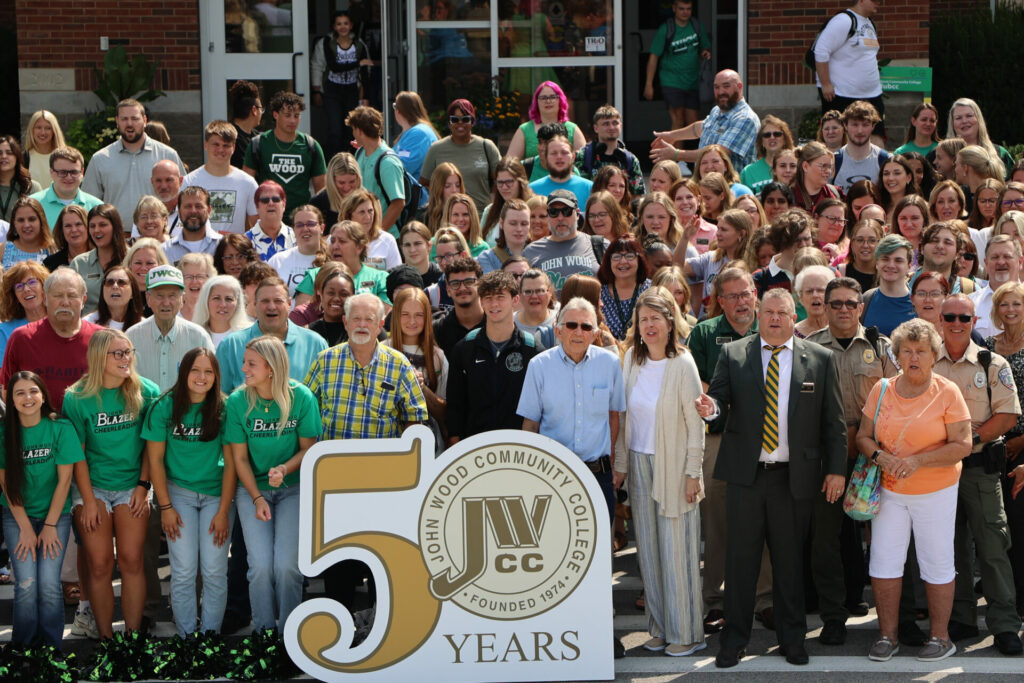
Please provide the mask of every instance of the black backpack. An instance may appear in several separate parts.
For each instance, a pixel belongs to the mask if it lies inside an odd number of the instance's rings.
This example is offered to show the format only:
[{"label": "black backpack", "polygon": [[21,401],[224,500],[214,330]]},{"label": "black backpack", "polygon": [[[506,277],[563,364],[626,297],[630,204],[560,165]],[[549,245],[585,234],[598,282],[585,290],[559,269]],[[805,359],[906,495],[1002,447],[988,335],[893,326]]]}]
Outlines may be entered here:
[{"label": "black backpack", "polygon": [[[812,70],[816,70],[816,61],[814,55],[814,50],[821,33],[829,23],[833,17],[829,17],[822,25],[804,56],[804,64]],[[847,9],[841,12],[851,19],[851,25],[848,31],[846,41],[853,37],[856,31],[858,23],[855,15],[852,11]],[[874,28],[875,24],[869,17],[868,20]]]},{"label": "black backpack", "polygon": [[[403,226],[411,220],[416,220],[420,212],[420,202],[425,195],[423,187],[415,177],[402,165],[403,171],[403,180],[405,199],[405,205],[396,222],[396,226]],[[375,161],[374,171],[375,180],[384,200],[381,211],[385,211],[392,200],[384,189],[381,177],[381,165],[385,157],[392,156],[401,164],[401,160],[395,152],[389,150]],[[364,150],[359,151],[365,155]]]},{"label": "black backpack", "polygon": [[[595,150],[593,145],[598,144],[596,141],[587,144],[584,148],[584,154],[581,166],[581,170],[585,178],[589,178],[592,176],[594,169]],[[631,152],[623,147],[622,150],[624,152],[627,167],[622,169],[628,174],[633,167],[633,161],[635,157]]]},{"label": "black backpack", "polygon": [[[669,17],[666,21],[665,50],[668,50],[674,38],[674,35],[676,31],[676,25],[674,17]],[[695,17],[691,16],[689,20],[689,26],[695,31],[699,45],[700,44],[701,32],[702,27],[699,21]]]}]

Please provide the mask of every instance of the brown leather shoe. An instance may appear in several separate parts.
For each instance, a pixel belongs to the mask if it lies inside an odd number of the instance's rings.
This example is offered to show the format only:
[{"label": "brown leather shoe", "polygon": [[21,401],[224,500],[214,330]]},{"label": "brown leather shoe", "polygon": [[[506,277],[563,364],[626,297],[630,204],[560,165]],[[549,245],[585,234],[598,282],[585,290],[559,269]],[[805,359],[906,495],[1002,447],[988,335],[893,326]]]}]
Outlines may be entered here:
[{"label": "brown leather shoe", "polygon": [[710,609],[704,619],[704,631],[706,634],[719,633],[724,627],[725,623],[724,612],[719,609]]},{"label": "brown leather shoe", "polygon": [[768,607],[755,614],[756,618],[769,630],[775,630],[774,611],[773,607]]}]

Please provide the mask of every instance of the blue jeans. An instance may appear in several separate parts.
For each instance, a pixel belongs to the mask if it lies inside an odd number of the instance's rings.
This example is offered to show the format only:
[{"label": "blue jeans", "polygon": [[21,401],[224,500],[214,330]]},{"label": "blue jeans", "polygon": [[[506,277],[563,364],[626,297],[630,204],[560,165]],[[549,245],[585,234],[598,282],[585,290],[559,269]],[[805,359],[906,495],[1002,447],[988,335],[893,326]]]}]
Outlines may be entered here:
[{"label": "blue jeans", "polygon": [[[57,521],[57,536],[62,546],[57,558],[44,558],[40,548],[36,547],[36,560],[29,554],[23,562],[15,556],[14,549],[19,541],[21,530],[9,509],[4,507],[2,517],[4,536],[10,550],[13,573],[14,590],[12,642],[21,645],[33,645],[39,643],[61,647],[64,624],[64,609],[60,573],[71,525],[70,514],[62,514]],[[45,519],[29,517],[32,527],[37,535],[42,531]]]},{"label": "blue jeans", "polygon": [[[181,518],[183,526],[179,527],[180,537],[172,541],[168,539],[168,550],[171,569],[170,584],[170,602],[179,634],[184,636],[197,630],[196,587],[197,570],[201,570],[203,583],[202,606],[202,629],[220,631],[227,599],[227,577],[228,543],[218,548],[209,530],[211,523],[221,504],[221,498],[195,492],[168,482],[169,500]],[[229,509],[229,530],[233,522],[234,506]]]},{"label": "blue jeans", "polygon": [[290,612],[302,601],[303,576],[298,568],[299,484],[291,486],[260,491],[270,507],[271,521],[265,522],[255,518],[255,507],[249,493],[240,485],[237,490],[236,505],[247,549],[249,568],[247,574],[252,615],[255,629],[277,628],[281,631]]}]

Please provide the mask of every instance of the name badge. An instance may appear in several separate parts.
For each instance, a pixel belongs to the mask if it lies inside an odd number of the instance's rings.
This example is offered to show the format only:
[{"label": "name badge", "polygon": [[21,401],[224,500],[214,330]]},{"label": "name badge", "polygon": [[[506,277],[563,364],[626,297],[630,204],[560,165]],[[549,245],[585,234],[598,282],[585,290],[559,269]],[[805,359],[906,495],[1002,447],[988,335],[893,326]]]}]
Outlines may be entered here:
[{"label": "name badge", "polygon": [[814,393],[814,382],[804,382],[801,386],[800,393]]},{"label": "name badge", "polygon": [[730,337],[726,337],[718,336],[720,337],[716,337],[716,342],[718,345],[722,345],[728,343],[729,343],[734,340]]},{"label": "name badge", "polygon": [[381,388],[387,391],[391,391],[395,390],[395,385],[391,383],[383,380],[380,384]]}]

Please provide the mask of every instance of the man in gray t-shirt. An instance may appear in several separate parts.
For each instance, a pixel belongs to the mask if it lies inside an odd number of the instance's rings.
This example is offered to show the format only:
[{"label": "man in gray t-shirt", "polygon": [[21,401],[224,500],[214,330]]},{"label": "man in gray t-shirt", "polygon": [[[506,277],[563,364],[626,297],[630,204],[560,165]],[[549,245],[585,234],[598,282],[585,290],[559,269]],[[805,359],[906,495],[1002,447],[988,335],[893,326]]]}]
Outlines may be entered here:
[{"label": "man in gray t-shirt", "polygon": [[532,243],[525,248],[523,254],[532,267],[545,271],[551,280],[556,296],[560,295],[565,280],[572,275],[578,273],[595,276],[600,266],[593,249],[592,241],[589,235],[578,233],[578,201],[575,194],[571,191],[560,189],[552,192],[548,198],[549,236]]},{"label": "man in gray t-shirt", "polygon": [[871,135],[876,123],[881,120],[877,110],[869,102],[858,100],[849,105],[842,114],[842,123],[847,133],[848,143],[840,149],[835,158],[835,176],[833,181],[845,194],[853,184],[861,180],[871,180],[874,184],[878,182],[881,168],[891,155],[886,151],[870,142]]}]

